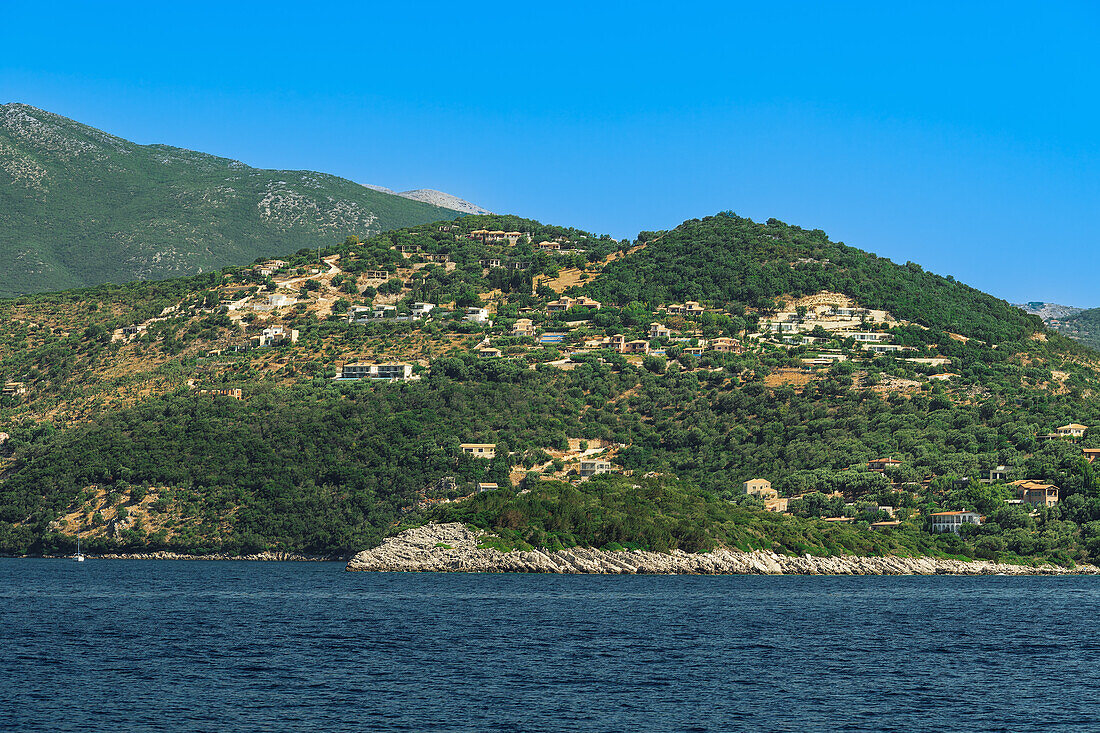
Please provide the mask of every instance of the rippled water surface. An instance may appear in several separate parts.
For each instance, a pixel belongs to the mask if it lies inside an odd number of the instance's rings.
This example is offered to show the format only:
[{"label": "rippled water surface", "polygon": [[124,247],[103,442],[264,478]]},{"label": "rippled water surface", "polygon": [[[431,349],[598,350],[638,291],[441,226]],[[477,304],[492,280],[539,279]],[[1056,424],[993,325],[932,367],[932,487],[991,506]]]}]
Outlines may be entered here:
[{"label": "rippled water surface", "polygon": [[809,577],[639,577],[344,573],[341,564],[0,559],[0,731],[241,731],[264,730],[349,731],[397,730],[420,731],[1100,731],[1099,578]]}]

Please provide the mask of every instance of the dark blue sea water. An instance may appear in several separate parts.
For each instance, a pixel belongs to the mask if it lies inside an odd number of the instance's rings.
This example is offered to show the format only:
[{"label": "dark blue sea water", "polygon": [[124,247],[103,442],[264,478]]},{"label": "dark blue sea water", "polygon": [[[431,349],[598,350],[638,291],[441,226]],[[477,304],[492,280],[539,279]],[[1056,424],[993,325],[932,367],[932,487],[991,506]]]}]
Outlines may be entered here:
[{"label": "dark blue sea water", "polygon": [[810,577],[634,577],[344,573],[341,564],[0,559],[0,731],[1006,731],[1100,731],[1100,578]]}]

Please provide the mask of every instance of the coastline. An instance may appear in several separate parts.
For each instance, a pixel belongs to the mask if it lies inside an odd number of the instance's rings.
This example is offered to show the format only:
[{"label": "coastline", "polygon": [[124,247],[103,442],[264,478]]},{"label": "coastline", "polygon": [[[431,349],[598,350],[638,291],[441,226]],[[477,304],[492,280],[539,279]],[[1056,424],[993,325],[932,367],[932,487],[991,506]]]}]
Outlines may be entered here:
[{"label": "coastline", "polygon": [[596,574],[639,574],[900,575],[1063,575],[1100,574],[1100,566],[1084,565],[1068,568],[1052,565],[1028,566],[982,561],[963,561],[925,557],[789,556],[766,551],[745,552],[722,549],[706,553],[631,551],[612,551],[589,548],[573,548],[549,552],[540,550],[504,552],[489,548],[479,548],[477,535],[462,523],[428,524],[407,530],[386,540],[376,548],[358,553],[347,564],[346,571],[389,572],[453,572]]},{"label": "coastline", "polygon": [[[347,555],[323,556],[312,556],[286,552],[268,551],[246,555],[235,555],[224,553],[215,553],[207,555],[195,555],[164,551],[155,552],[84,554],[88,560],[183,560],[272,562],[281,561],[304,562],[346,562]],[[71,559],[72,555],[25,555],[12,557],[26,559]]]}]

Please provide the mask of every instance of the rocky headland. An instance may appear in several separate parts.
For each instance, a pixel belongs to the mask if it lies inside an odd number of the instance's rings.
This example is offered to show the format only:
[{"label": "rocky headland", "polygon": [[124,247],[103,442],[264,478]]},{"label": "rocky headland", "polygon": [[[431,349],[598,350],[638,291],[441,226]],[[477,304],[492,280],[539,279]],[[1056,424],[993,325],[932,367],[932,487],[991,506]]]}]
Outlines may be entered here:
[{"label": "rocky headland", "polygon": [[1034,567],[982,561],[970,562],[931,558],[839,556],[830,557],[788,556],[766,551],[745,552],[725,549],[705,553],[632,551],[611,551],[588,548],[572,548],[549,552],[540,550],[503,552],[496,549],[480,547],[477,534],[461,523],[427,525],[410,529],[388,539],[376,548],[358,553],[346,564],[349,571],[418,572],[502,572],[596,574],[776,574],[825,575],[1035,575],[1100,574],[1100,567],[1080,564],[1073,569],[1049,565]]}]

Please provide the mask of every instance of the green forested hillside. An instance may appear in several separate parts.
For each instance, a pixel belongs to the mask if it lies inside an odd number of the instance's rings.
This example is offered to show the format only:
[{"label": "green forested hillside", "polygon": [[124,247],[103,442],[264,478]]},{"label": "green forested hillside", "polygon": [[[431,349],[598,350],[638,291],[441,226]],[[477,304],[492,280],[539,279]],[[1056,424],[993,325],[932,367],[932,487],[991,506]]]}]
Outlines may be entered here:
[{"label": "green forested hillside", "polygon": [[689,222],[664,233],[642,233],[640,239],[651,242],[639,253],[611,264],[599,279],[585,289],[595,297],[622,304],[638,301],[652,305],[689,300],[724,303],[729,307],[769,308],[777,297],[784,295],[800,296],[830,290],[852,296],[865,307],[887,309],[897,317],[928,326],[994,342],[1025,338],[1042,325],[1040,320],[994,297],[949,278],[928,273],[915,263],[897,264],[873,254],[830,241],[822,230],[805,230],[773,219],[763,224],[728,213]]},{"label": "green forested hillside", "polygon": [[254,169],[235,161],[162,145],[138,145],[65,118],[22,104],[0,105],[0,259],[4,264],[0,282],[0,297],[111,282],[171,277],[205,271],[316,245],[318,239],[351,233],[363,236],[389,229],[457,216],[455,212],[370,189],[347,180],[311,171],[278,171]]},{"label": "green forested hillside", "polygon": [[[916,552],[1077,562],[1100,558],[1100,485],[1080,448],[1100,444],[1090,429],[1081,439],[1046,439],[1058,425],[1100,425],[1100,366],[1097,355],[994,298],[911,265],[901,266],[793,227],[721,215],[627,242],[513,217],[475,216],[322,246],[288,255],[274,274],[239,268],[168,282],[113,286],[0,301],[0,380],[20,385],[0,401],[0,430],[11,436],[0,448],[0,552],[41,552],[70,546],[78,535],[93,549],[352,551],[410,523],[459,518],[496,532],[508,546],[566,546],[572,544],[701,549],[720,543],[797,552]],[[859,320],[797,333],[754,331],[772,317],[775,299],[834,291],[890,314],[889,324]],[[1016,494],[1003,480],[982,484],[977,479],[1000,465],[1010,478],[1048,482],[1061,488],[1059,504],[1033,512],[1005,502]],[[416,379],[405,383],[333,381],[343,362],[408,362]],[[960,537],[928,534],[930,512],[966,508],[982,512],[988,521]],[[741,495],[742,481],[766,477],[790,503],[788,518],[765,513],[761,501]],[[623,475],[581,483],[576,470],[583,455],[600,455]],[[296,341],[259,349],[258,338],[276,326],[297,331]],[[496,443],[496,459],[470,460],[458,447],[463,442]],[[868,523],[886,518],[880,506],[890,506],[901,524],[873,537]],[[662,306],[689,299],[703,301],[703,313],[675,315]],[[594,294],[602,305],[561,308],[560,295]],[[890,349],[878,354],[851,336],[872,329]],[[868,470],[867,461],[887,456],[901,462],[889,475]],[[370,306],[393,306],[393,318],[358,317]],[[422,300],[436,305],[421,321],[406,314]],[[623,354],[609,345],[619,336],[643,350]],[[200,391],[241,388],[241,401]],[[492,231],[518,233],[515,244],[486,235]],[[497,483],[497,490],[476,494],[476,482]]]}]

